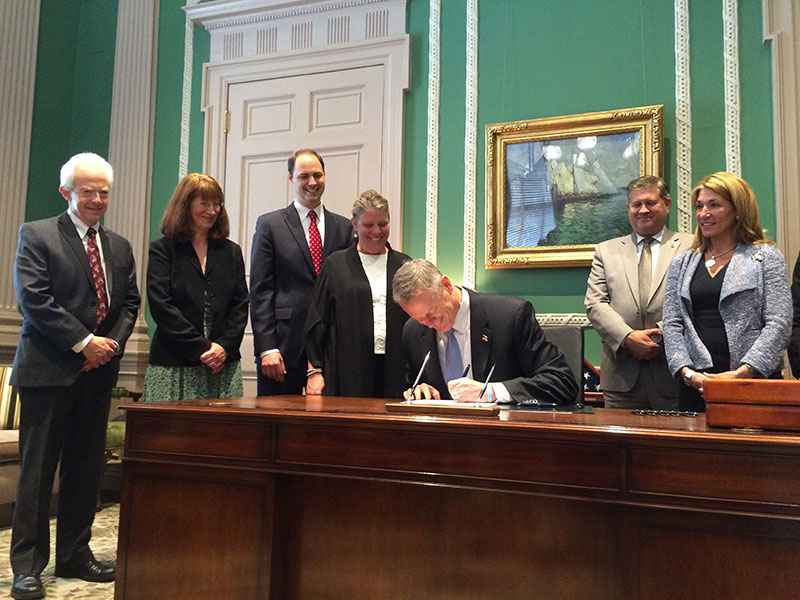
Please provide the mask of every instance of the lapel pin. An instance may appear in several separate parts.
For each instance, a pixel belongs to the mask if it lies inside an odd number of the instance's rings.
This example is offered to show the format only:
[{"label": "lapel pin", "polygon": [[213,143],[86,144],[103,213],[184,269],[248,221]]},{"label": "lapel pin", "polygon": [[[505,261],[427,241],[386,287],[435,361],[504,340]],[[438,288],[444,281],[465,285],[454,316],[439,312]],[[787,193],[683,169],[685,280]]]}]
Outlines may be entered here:
[{"label": "lapel pin", "polygon": [[481,342],[486,343],[488,343],[489,340],[488,335],[484,334],[481,334]]}]

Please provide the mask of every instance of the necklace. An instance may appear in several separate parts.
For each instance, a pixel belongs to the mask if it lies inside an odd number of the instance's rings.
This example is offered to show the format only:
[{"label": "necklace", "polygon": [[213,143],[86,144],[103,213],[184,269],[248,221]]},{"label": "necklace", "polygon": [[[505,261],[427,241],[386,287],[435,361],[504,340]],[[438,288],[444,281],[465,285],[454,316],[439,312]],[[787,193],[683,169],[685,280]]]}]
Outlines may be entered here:
[{"label": "necklace", "polygon": [[705,261],[705,266],[709,269],[713,267],[716,263],[716,259],[720,258],[730,253],[734,250],[736,245],[728,250],[719,254],[715,255],[711,255],[711,258]]}]

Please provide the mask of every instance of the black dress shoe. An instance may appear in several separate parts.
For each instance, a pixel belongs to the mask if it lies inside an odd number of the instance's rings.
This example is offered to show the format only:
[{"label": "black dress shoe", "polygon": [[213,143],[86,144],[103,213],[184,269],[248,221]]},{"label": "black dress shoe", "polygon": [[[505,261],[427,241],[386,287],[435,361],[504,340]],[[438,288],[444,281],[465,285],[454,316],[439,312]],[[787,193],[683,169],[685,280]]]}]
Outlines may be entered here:
[{"label": "black dress shoe", "polygon": [[16,600],[32,600],[44,598],[45,593],[39,576],[33,575],[27,575],[21,574],[19,575],[14,575],[11,591],[11,596]]},{"label": "black dress shoe", "polygon": [[87,561],[72,563],[64,563],[56,564],[55,571],[55,576],[63,578],[75,578],[90,582],[110,582],[115,580],[115,567],[113,562],[99,561],[93,558],[86,560]]}]

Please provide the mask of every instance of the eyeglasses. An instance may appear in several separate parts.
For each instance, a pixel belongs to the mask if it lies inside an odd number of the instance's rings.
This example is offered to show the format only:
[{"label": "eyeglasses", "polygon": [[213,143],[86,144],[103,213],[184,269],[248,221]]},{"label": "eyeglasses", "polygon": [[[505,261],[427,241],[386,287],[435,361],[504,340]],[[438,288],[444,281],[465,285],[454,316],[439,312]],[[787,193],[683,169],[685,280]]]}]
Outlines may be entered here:
[{"label": "eyeglasses", "polygon": [[197,202],[201,208],[205,210],[212,209],[216,211],[223,209],[224,204],[223,202],[215,201],[211,201],[204,199],[198,199]]},{"label": "eyeglasses", "polygon": [[80,189],[76,190],[78,196],[82,199],[87,200],[92,199],[96,196],[98,196],[102,199],[107,199],[109,196],[109,189],[80,188],[79,188]]}]

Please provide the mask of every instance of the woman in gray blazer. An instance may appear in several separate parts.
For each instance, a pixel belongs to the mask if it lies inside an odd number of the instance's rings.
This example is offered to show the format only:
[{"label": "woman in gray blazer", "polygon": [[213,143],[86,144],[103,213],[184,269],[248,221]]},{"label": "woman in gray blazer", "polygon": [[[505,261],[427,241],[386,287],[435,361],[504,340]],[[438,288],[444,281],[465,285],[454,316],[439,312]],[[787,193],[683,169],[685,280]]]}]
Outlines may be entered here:
[{"label": "woman in gray blazer", "polygon": [[718,172],[704,178],[693,188],[692,197],[697,224],[692,250],[673,258],[667,275],[665,301],[663,311],[663,335],[668,366],[672,374],[681,380],[680,406],[682,410],[704,410],[705,404],[702,397],[703,383],[708,377],[742,378],[781,378],[782,358],[791,333],[792,301],[787,282],[784,256],[764,237],[755,194],[745,180],[731,173]]}]

